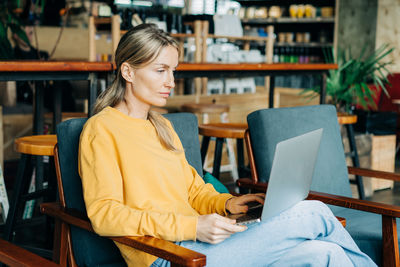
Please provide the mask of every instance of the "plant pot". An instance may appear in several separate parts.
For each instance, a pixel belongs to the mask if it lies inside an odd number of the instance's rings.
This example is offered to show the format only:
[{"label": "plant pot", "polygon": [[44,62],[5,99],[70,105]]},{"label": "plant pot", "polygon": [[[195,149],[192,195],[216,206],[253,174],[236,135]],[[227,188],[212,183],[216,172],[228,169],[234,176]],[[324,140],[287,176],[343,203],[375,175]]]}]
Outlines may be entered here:
[{"label": "plant pot", "polygon": [[355,131],[363,133],[369,133],[377,135],[387,135],[396,134],[397,121],[398,117],[396,112],[384,112],[374,111],[354,110],[354,114],[358,116],[357,122],[354,126]]}]

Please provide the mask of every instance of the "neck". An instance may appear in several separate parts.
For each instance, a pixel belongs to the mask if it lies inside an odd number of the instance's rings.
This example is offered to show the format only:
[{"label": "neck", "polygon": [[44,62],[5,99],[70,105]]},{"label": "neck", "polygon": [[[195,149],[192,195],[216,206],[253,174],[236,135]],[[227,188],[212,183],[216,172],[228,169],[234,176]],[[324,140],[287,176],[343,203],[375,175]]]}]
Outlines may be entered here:
[{"label": "neck", "polygon": [[127,89],[123,100],[115,106],[115,108],[127,115],[131,117],[146,120],[148,119],[148,115],[150,108],[151,107],[147,105],[142,102],[137,100],[132,94],[130,89],[129,91],[127,87]]}]

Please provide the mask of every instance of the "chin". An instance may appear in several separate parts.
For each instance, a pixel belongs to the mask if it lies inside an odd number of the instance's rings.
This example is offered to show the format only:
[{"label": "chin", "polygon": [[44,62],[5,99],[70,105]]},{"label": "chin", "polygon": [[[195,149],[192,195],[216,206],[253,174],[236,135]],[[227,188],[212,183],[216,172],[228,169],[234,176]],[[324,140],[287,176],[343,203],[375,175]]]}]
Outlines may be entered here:
[{"label": "chin", "polygon": [[153,103],[152,106],[157,107],[164,107],[167,103],[167,99],[163,99],[159,101]]}]

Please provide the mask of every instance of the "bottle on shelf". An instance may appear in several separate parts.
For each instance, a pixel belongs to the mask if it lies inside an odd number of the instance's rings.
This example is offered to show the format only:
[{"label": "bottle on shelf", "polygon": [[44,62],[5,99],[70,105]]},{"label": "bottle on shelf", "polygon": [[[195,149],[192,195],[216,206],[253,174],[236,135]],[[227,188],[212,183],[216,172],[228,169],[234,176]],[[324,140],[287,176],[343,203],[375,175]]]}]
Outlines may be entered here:
[{"label": "bottle on shelf", "polygon": [[290,63],[290,59],[291,53],[290,48],[288,45],[285,49],[285,57],[284,62],[286,63]]},{"label": "bottle on shelf", "polygon": [[305,48],[303,47],[299,47],[299,57],[298,61],[300,64],[304,64],[306,63],[305,60]]},{"label": "bottle on shelf", "polygon": [[309,49],[310,48],[306,47],[304,49],[304,63],[306,64],[310,63],[309,53]]},{"label": "bottle on shelf", "polygon": [[280,58],[279,51],[278,47],[275,47],[274,50],[273,59],[273,63],[278,63],[280,62]]},{"label": "bottle on shelf", "polygon": [[279,61],[280,63],[284,63],[285,61],[285,46],[284,48],[283,46],[279,48],[279,53],[280,51],[279,56]]}]

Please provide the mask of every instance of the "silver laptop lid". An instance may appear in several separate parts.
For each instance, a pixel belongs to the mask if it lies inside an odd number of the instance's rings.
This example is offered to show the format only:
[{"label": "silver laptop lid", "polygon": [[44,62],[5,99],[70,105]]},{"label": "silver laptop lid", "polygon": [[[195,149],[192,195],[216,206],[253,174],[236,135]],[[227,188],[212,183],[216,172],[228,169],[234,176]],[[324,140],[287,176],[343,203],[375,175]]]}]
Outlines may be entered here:
[{"label": "silver laptop lid", "polygon": [[295,137],[279,142],[276,147],[269,180],[266,197],[261,219],[265,220],[272,217],[293,206],[307,197],[309,193],[322,134],[323,128]]}]

